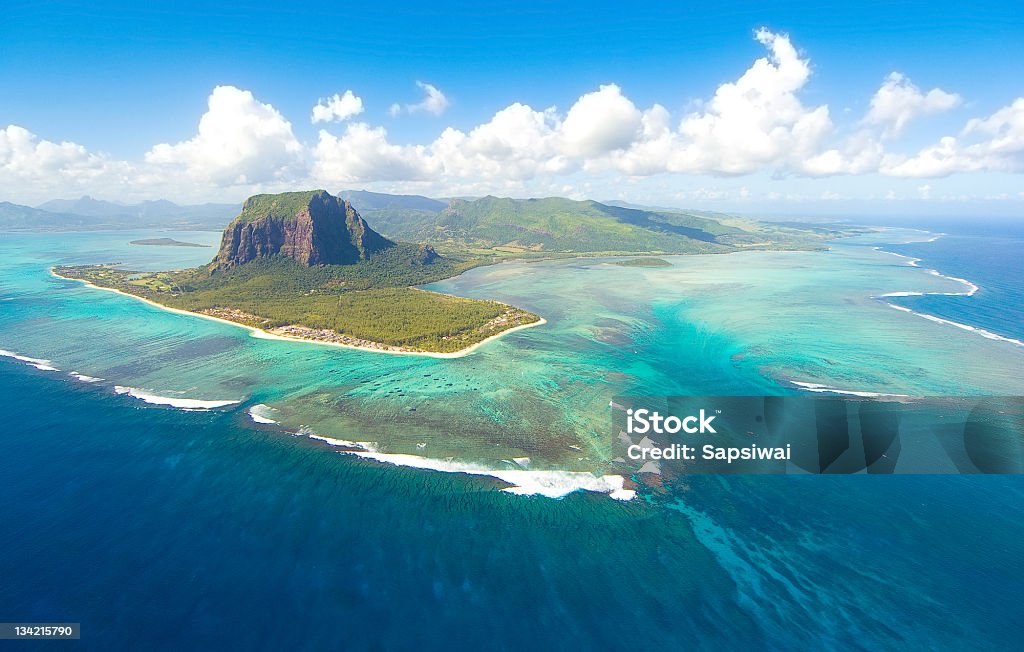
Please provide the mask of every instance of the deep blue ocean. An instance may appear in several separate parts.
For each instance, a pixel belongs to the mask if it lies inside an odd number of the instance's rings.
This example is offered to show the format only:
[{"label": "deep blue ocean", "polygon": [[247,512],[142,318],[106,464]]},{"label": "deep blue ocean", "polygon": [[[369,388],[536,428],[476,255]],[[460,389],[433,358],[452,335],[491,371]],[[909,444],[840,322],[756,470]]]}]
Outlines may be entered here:
[{"label": "deep blue ocean", "polygon": [[981,328],[1006,337],[1024,341],[1024,221],[942,222],[922,227],[945,235],[932,242],[884,246],[885,250],[921,259],[919,266],[936,269],[945,275],[965,279],[979,286],[979,291],[970,297],[932,295],[900,298],[894,302],[924,313]]},{"label": "deep blue ocean", "polygon": [[[504,494],[498,481],[381,465],[338,454],[318,442],[252,424],[243,409],[203,412],[164,409],[0,357],[0,394],[5,400],[0,432],[0,622],[82,622],[82,640],[20,647],[93,650],[186,649],[304,650],[509,649],[1017,649],[1024,638],[1024,478],[1017,476],[805,476],[695,477],[674,494],[624,503],[582,491],[559,500]],[[1020,233],[955,233],[944,225],[947,236],[934,242],[884,248],[923,259],[920,265],[970,280],[983,288],[972,297],[901,297],[912,308],[1014,337],[1024,336]]]},{"label": "deep blue ocean", "polygon": [[0,461],[0,518],[4,522],[0,569],[0,612],[7,620],[82,622],[82,641],[72,644],[83,649],[587,649],[660,646],[712,649],[807,646],[838,649],[1011,649],[1024,635],[1020,612],[1024,543],[1024,484],[1019,477],[697,477],[679,504],[617,503],[597,494],[578,493],[561,500],[507,495],[474,478],[387,467],[331,453],[312,442],[246,426],[240,413],[186,412],[147,407],[14,364],[0,364],[0,390],[7,403]]}]

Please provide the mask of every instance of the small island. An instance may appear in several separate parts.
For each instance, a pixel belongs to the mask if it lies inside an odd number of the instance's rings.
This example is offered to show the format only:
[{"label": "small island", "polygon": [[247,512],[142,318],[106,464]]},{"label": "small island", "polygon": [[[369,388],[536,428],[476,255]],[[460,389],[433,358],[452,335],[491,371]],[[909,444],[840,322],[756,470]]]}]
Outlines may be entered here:
[{"label": "small island", "polygon": [[502,302],[454,297],[413,287],[450,277],[485,262],[479,259],[441,256],[429,245],[394,242],[371,229],[349,202],[320,190],[251,197],[224,231],[219,251],[210,264],[185,270],[154,272],[127,271],[108,265],[54,267],[55,275],[131,295],[169,309],[184,311],[249,327],[262,336],[301,340],[392,353],[439,355],[457,355],[469,352],[484,341],[511,331],[545,323],[539,316]]},{"label": "small island", "polygon": [[652,257],[637,257],[611,263],[613,265],[627,267],[647,267],[651,268],[662,267],[669,267],[673,265],[664,259]]},{"label": "small island", "polygon": [[207,248],[211,246],[209,245],[180,241],[170,238],[153,238],[151,239],[143,239],[130,241],[129,244],[133,245],[154,246],[188,247],[200,247]]}]

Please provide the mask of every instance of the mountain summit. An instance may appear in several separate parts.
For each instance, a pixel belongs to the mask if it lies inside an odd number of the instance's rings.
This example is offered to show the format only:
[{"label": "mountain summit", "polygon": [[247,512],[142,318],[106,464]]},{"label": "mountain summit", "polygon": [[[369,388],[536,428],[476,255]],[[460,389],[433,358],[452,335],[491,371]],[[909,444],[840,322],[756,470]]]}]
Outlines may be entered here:
[{"label": "mountain summit", "polygon": [[395,243],[371,229],[349,202],[334,196],[323,190],[256,195],[245,201],[241,212],[224,231],[219,252],[213,262],[219,268],[228,268],[255,260],[279,255],[291,258],[307,267],[325,264],[350,264],[365,260],[376,253],[395,246]]}]

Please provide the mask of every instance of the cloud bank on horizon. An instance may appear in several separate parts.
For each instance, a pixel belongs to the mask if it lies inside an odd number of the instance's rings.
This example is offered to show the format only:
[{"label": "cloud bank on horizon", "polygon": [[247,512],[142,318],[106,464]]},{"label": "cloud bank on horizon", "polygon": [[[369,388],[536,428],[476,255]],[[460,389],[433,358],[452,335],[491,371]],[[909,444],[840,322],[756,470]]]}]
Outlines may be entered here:
[{"label": "cloud bank on horizon", "polygon": [[[908,124],[964,105],[965,98],[941,88],[923,91],[899,71],[889,74],[871,98],[866,114],[850,126],[838,127],[827,104],[809,104],[802,98],[812,74],[810,59],[796,48],[788,35],[761,28],[754,35],[767,52],[736,79],[719,85],[711,97],[677,116],[659,103],[640,109],[617,84],[609,83],[579,97],[567,111],[513,103],[469,130],[447,127],[430,143],[395,143],[385,127],[356,119],[364,111],[364,101],[352,88],[320,100],[311,109],[310,122],[322,125],[313,144],[299,141],[287,116],[246,90],[227,85],[214,87],[194,136],[177,143],[156,143],[136,161],[119,160],[72,142],[49,140],[13,123],[0,131],[0,191],[5,199],[29,201],[80,194],[153,198],[171,196],[198,199],[236,199],[248,193],[300,187],[336,188],[357,185],[440,196],[497,193],[520,195],[550,193],[578,195],[610,181],[693,176],[742,178],[753,174],[810,178],[873,174],[895,178],[934,179],[970,172],[1021,173],[1024,169],[1024,97],[1017,98],[990,114],[972,118],[956,133],[936,134],[929,144],[908,150],[900,145]],[[390,115],[443,115],[451,102],[437,86],[417,81],[424,98],[418,103],[391,105]],[[919,198],[930,199],[932,186],[918,186]],[[1023,192],[1003,198],[1024,199]]]}]

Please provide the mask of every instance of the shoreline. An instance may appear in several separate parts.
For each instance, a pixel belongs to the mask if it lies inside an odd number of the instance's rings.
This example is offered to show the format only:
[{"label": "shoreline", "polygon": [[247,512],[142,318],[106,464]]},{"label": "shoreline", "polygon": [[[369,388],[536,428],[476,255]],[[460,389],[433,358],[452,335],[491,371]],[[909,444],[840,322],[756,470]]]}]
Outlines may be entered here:
[{"label": "shoreline", "polygon": [[167,306],[144,297],[113,288],[96,285],[87,280],[60,276],[51,265],[49,272],[52,276],[65,280],[76,281],[89,288],[111,292],[143,302],[158,309],[178,314],[201,318],[248,330],[251,338],[259,339],[285,341],[303,343],[391,355],[409,355],[439,358],[459,358],[470,354],[485,344],[513,332],[546,324],[547,320],[539,316],[538,321],[513,327],[490,336],[465,348],[452,352],[413,351],[380,349],[349,344],[274,334],[259,328],[215,316]]}]

